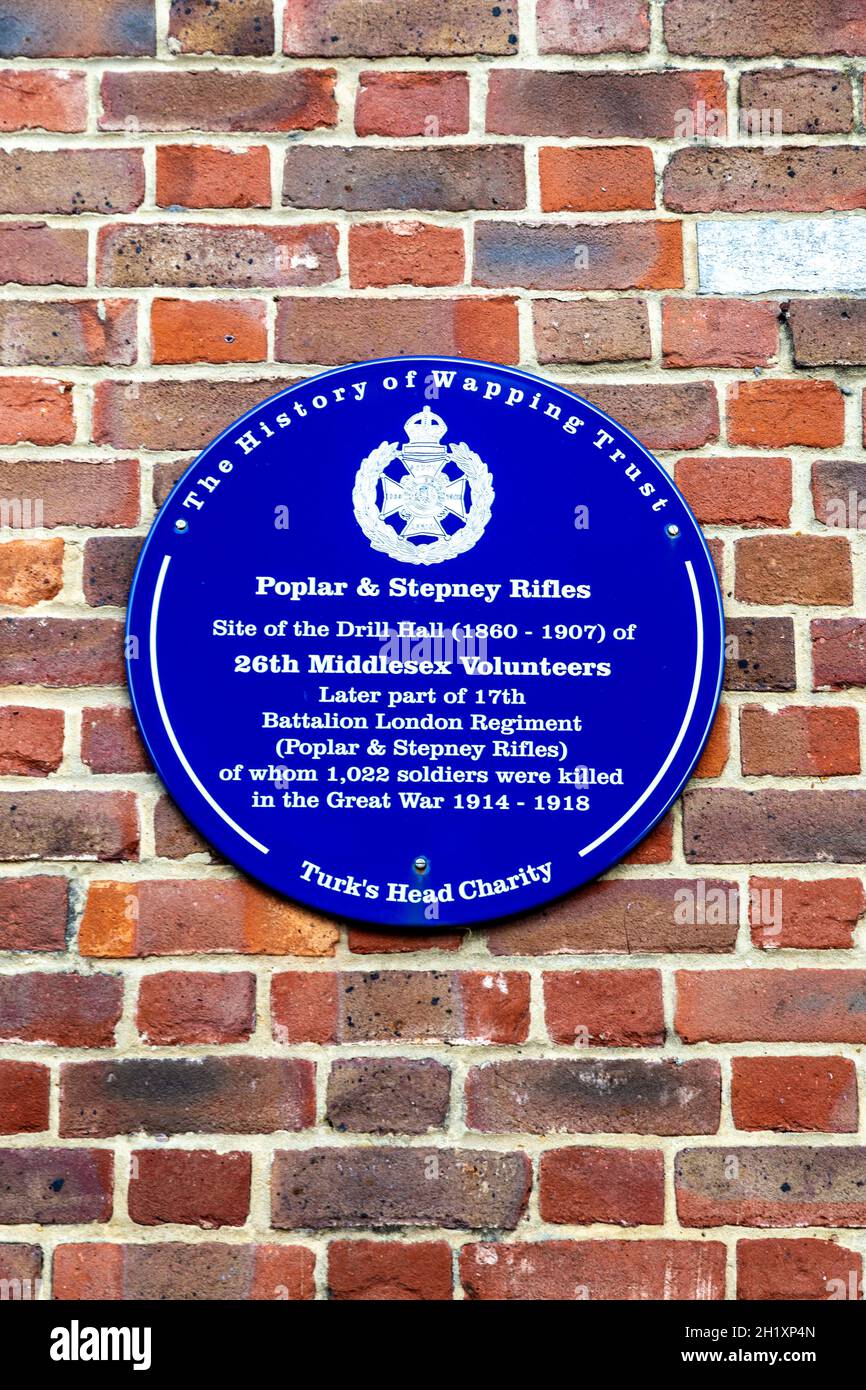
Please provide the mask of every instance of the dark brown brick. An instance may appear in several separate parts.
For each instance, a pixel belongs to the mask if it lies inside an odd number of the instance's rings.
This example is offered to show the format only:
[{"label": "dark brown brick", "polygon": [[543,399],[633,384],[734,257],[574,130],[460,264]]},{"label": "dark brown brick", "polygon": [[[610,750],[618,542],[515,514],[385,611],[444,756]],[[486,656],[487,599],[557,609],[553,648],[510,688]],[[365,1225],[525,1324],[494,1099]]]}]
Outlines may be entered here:
[{"label": "dark brown brick", "polygon": [[520,208],[525,205],[524,153],[520,147],[501,144],[482,146],[429,146],[412,149],[297,145],[286,150],[282,197],[284,206],[303,208],[342,208],[352,210],[394,209],[449,210]]},{"label": "dark brown brick", "polygon": [[866,365],[866,303],[855,299],[792,300],[787,312],[793,339],[795,362],[801,366],[836,365]]},{"label": "dark brown brick", "polygon": [[586,223],[576,224],[478,221],[475,228],[474,283],[495,288],[522,287],[545,290],[593,290],[606,289],[677,288],[683,286],[682,233],[679,222]]},{"label": "dark brown brick", "polygon": [[43,952],[64,950],[68,911],[68,881],[59,875],[43,874],[28,877],[17,875],[0,878],[0,950]]},{"label": "dark brown brick", "polygon": [[361,1226],[377,1229],[407,1226],[431,1226],[462,1229],[494,1228],[515,1229],[524,1211],[530,1184],[530,1164],[525,1154],[432,1148],[342,1147],[276,1152],[272,1173],[272,1224],[279,1229],[323,1229]]},{"label": "dark brown brick", "polygon": [[812,495],[815,518],[829,527],[844,529],[866,529],[866,463],[844,460],[821,460],[812,463]]},{"label": "dark brown brick", "polygon": [[767,790],[748,792],[732,789],[687,790],[684,799],[684,850],[688,863],[815,862],[859,863],[866,857],[866,792],[818,790],[787,791]]},{"label": "dark brown brick", "polygon": [[26,0],[25,4],[12,5],[4,14],[0,34],[0,55],[7,57],[71,57],[114,56],[131,57],[153,55],[156,50],[154,0],[113,0],[107,5],[104,0],[77,0],[74,6],[59,6],[48,0]]},{"label": "dark brown brick", "polygon": [[803,68],[790,66],[744,72],[739,79],[740,133],[759,132],[764,129],[764,121],[769,115],[769,128],[775,134],[818,134],[851,131],[853,121],[853,103],[850,79],[837,69]]},{"label": "dark brown brick", "polygon": [[404,300],[374,297],[341,300],[334,297],[309,298],[293,296],[280,301],[276,326],[275,355],[278,360],[301,363],[335,364],[386,356],[436,352],[445,355],[515,363],[519,360],[517,302],[509,298],[468,297],[454,300],[413,298]]},{"label": "dark brown brick", "polygon": [[698,448],[718,438],[719,428],[718,402],[714,384],[710,382],[695,382],[652,384],[597,385],[593,380],[582,383],[572,383],[571,388],[627,428],[650,450],[669,450]]},{"label": "dark brown brick", "polygon": [[42,222],[28,223],[8,222],[0,225],[0,283],[16,283],[26,285],[58,284],[79,286],[87,283],[87,257],[88,233],[83,229],[67,227],[51,228]]},{"label": "dark brown brick", "polygon": [[0,859],[72,859],[117,860],[137,858],[139,837],[136,797],[128,792],[35,791],[11,792],[0,794]]},{"label": "dark brown brick", "polygon": [[308,1061],[234,1056],[191,1060],[124,1059],[108,1062],[74,1063],[63,1065],[60,1130],[65,1137],[98,1136],[143,1132],[156,1134],[195,1133],[264,1133],[305,1128],[314,1120],[313,1064]]},{"label": "dark brown brick", "polygon": [[104,114],[99,118],[100,129],[124,130],[132,120],[138,129],[162,131],[214,130],[223,131],[266,131],[283,132],[335,125],[337,116],[333,70],[291,70],[275,72],[245,71],[134,71],[107,72],[102,79],[101,95]]},{"label": "dark brown brick", "polygon": [[646,302],[638,299],[565,301],[538,299],[533,302],[533,320],[536,351],[540,363],[590,363],[608,361],[645,360],[651,356],[651,340]]},{"label": "dark brown brick", "polygon": [[103,974],[84,975],[72,973],[27,972],[0,977],[0,1038],[14,1042],[51,1043],[63,1047],[111,1047],[115,1040],[115,1030],[122,1010],[123,984],[119,977]]},{"label": "dark brown brick", "polygon": [[125,607],[142,542],[141,536],[107,536],[87,539],[84,549],[83,588],[87,603],[92,606],[112,606]]},{"label": "dark brown brick", "polygon": [[670,70],[666,72],[593,72],[524,70],[495,68],[490,75],[487,111],[487,130],[508,135],[598,138],[667,138],[683,134],[683,121],[693,110],[726,108],[724,80],[720,72],[694,72]]},{"label": "dark brown brick", "polygon": [[704,1060],[679,1063],[671,1061],[593,1060],[497,1061],[471,1068],[467,1081],[467,1124],[484,1132],[700,1134],[714,1133],[718,1129],[720,1110],[720,1075],[717,1061]]},{"label": "dark brown brick", "polygon": [[858,55],[866,53],[866,16],[858,0],[839,6],[817,5],[814,0],[763,0],[759,7],[750,0],[727,0],[723,6],[716,0],[668,0],[664,10],[664,38],[671,53],[717,57],[738,56],[805,56],[813,54],[835,54]]},{"label": "dark brown brick", "polygon": [[124,679],[123,654],[123,625],[115,620],[42,618],[0,619],[0,680],[7,685],[43,685],[56,688],[89,685],[121,685]]},{"label": "dark brown brick", "polygon": [[93,426],[94,441],[122,448],[130,446],[122,442],[135,440],[137,447],[151,450],[174,449],[202,449],[218,433],[268,397],[293,384],[293,379],[269,378],[255,381],[240,381],[197,379],[130,383],[112,380],[98,383],[95,392]]},{"label": "dark brown brick", "polygon": [[2,524],[16,527],[37,523],[49,528],[60,526],[135,526],[139,518],[139,467],[135,459],[107,459],[103,461],[6,459],[0,461],[0,496],[6,500],[7,511]]},{"label": "dark brown brick", "polygon": [[113,1156],[108,1149],[9,1148],[0,1150],[0,1221],[4,1224],[77,1224],[108,1220],[112,1212]]},{"label": "dark brown brick", "polygon": [[64,1300],[227,1301],[250,1300],[268,1301],[309,1300],[315,1296],[313,1252],[303,1247],[285,1245],[170,1242],[125,1245],[92,1242],[79,1244],[61,1244],[55,1251],[53,1262],[53,1297]]},{"label": "dark brown brick", "polygon": [[726,647],[725,686],[727,690],[757,692],[794,690],[796,686],[795,658],[793,620],[789,617],[746,618],[728,617],[726,621]]},{"label": "dark brown brick", "polygon": [[435,1059],[363,1058],[336,1059],[329,1074],[327,1094],[327,1121],[338,1131],[384,1134],[391,1133],[421,1134],[444,1126],[449,1110],[450,1070]]},{"label": "dark brown brick", "polygon": [[136,305],[131,300],[86,300],[40,303],[30,300],[0,302],[0,364],[53,366],[62,365],[129,365],[136,360]]},{"label": "dark brown brick", "polygon": [[866,151],[850,146],[801,146],[744,148],[699,145],[677,149],[670,158],[664,174],[664,206],[678,212],[814,211],[856,209],[863,206],[863,183],[866,178]]}]

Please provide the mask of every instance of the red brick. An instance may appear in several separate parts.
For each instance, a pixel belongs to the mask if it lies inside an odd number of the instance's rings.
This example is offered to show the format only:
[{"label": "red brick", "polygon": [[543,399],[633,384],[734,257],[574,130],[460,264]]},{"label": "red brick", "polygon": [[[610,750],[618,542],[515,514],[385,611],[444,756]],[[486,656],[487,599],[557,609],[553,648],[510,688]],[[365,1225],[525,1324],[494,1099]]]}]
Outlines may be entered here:
[{"label": "red brick", "polygon": [[0,1148],[0,1221],[4,1224],[80,1224],[107,1221],[112,1214],[113,1156],[109,1149],[55,1148]]},{"label": "red brick", "polygon": [[723,73],[674,70],[663,72],[604,72],[548,71],[510,68],[493,70],[490,75],[487,111],[487,130],[509,135],[597,138],[668,138],[683,134],[683,122],[691,114],[708,108],[726,110],[726,98]]},{"label": "red brick", "polygon": [[650,450],[673,450],[698,448],[718,438],[719,426],[718,402],[714,385],[708,381],[653,384],[631,383],[619,385],[597,384],[594,379],[570,384],[575,391],[628,429]]},{"label": "red brick", "polygon": [[43,776],[57,770],[63,758],[64,726],[64,711],[31,706],[5,706],[0,709],[0,774],[18,776]]},{"label": "red brick", "polygon": [[424,136],[428,138],[467,133],[469,128],[469,86],[467,73],[439,71],[428,72],[362,71],[359,75],[355,111],[355,131],[358,136],[379,135],[398,137]]},{"label": "red brick", "polygon": [[315,1294],[313,1276],[315,1258],[312,1251],[299,1246],[205,1242],[191,1243],[186,1241],[120,1245],[103,1243],[61,1244],[56,1248],[53,1263],[53,1296],[60,1300],[133,1300],[162,1301],[211,1300],[234,1301],[242,1300],[281,1301],[311,1300]]},{"label": "red brick", "polygon": [[853,123],[853,102],[850,79],[838,69],[804,68],[791,66],[749,71],[741,74],[739,92],[740,128],[751,129],[750,122],[762,122],[765,113],[769,112],[773,133],[793,134],[798,133],[819,134],[851,131]]},{"label": "red brick", "polygon": [[855,1146],[833,1147],[780,1146],[776,1143],[757,1147],[684,1149],[677,1157],[675,1168],[678,1214],[681,1225],[707,1227],[734,1225],[769,1227],[823,1226],[836,1227],[863,1227],[866,1223],[866,1199],[863,1194],[862,1173],[866,1151]]},{"label": "red brick", "polygon": [[151,309],[152,360],[154,364],[196,362],[224,362],[263,361],[267,355],[267,334],[264,302],[260,300],[182,300],[154,299]]},{"label": "red brick", "polygon": [[136,859],[138,855],[138,821],[135,795],[120,791],[101,793],[66,791],[34,791],[0,794],[0,859],[83,859],[106,860]]},{"label": "red brick", "polygon": [[773,448],[801,445],[808,447],[823,448],[841,444],[844,438],[844,402],[838,387],[834,382],[823,380],[765,380],[736,383],[728,388],[728,439],[731,444]]},{"label": "red brick", "polygon": [[144,176],[142,151],[130,149],[84,149],[77,147],[63,150],[15,149],[0,153],[0,213],[31,213],[77,214],[90,212],[115,215],[135,210],[144,198]]},{"label": "red brick", "polygon": [[722,1243],[674,1240],[586,1241],[546,1240],[534,1243],[463,1245],[460,1255],[460,1276],[469,1300],[593,1300],[719,1300],[724,1298],[726,1248]]},{"label": "red brick", "polygon": [[685,368],[697,366],[726,367],[749,367],[769,365],[778,354],[778,306],[772,303],[753,300],[743,301],[719,299],[671,299],[663,302],[663,365],[672,368]]},{"label": "red brick", "polygon": [[557,223],[477,221],[475,228],[473,283],[498,288],[517,286],[543,290],[656,289],[679,288],[683,283],[682,228],[678,222],[587,223],[566,225]]},{"label": "red brick", "polygon": [[866,909],[866,891],[858,878],[835,878],[812,881],[806,880],[753,877],[750,881],[750,922],[752,943],[761,948],[822,949],[846,949],[854,945],[853,932]]},{"label": "red brick", "polygon": [[75,7],[62,7],[45,0],[27,0],[26,5],[16,6],[0,38],[0,54],[10,57],[69,57],[116,56],[131,57],[153,55],[156,51],[155,17],[153,0],[113,0],[109,6],[102,0],[76,0]]},{"label": "red brick", "polygon": [[787,307],[787,318],[791,328],[795,364],[803,366],[834,365],[866,365],[866,306],[854,299],[840,298],[805,301],[801,300],[792,301]]},{"label": "red brick", "polygon": [[64,950],[68,910],[68,881],[57,875],[45,874],[27,877],[20,874],[0,878],[0,949],[11,951],[47,952]]},{"label": "red brick", "polygon": [[660,973],[654,970],[592,970],[590,971],[545,973],[543,979],[546,1028],[553,1042],[590,1046],[660,1046],[664,1040],[665,1032]]},{"label": "red brick", "polygon": [[677,460],[674,479],[700,522],[711,525],[734,525],[746,527],[784,527],[788,525],[792,498],[792,471],[790,459],[769,457],[731,458],[702,456]]},{"label": "red brick", "polygon": [[539,171],[542,211],[614,211],[634,209],[652,209],[655,205],[655,178],[652,151],[643,147],[575,148],[552,146],[539,149]]},{"label": "red brick", "polygon": [[328,1247],[328,1297],[336,1301],[446,1301],[452,1299],[452,1252],[445,1241],[408,1243],[364,1240],[335,1240]]},{"label": "red brick", "polygon": [[228,1056],[165,1060],[133,1058],[63,1064],[61,1068],[61,1101],[60,1132],[64,1137],[105,1136],[142,1132],[159,1135],[182,1133],[267,1133],[308,1128],[315,1119],[314,1063],[297,1059],[261,1058],[233,1054]]},{"label": "red brick", "polygon": [[741,771],[746,775],[803,776],[824,776],[854,774],[860,771],[859,724],[856,708],[835,706],[766,708],[758,706],[743,706],[740,712]]},{"label": "red brick", "polygon": [[[707,953],[728,952],[734,949],[737,932],[737,910],[731,914],[733,921],[719,920],[715,913],[691,913],[697,920],[683,922],[678,906],[695,886],[687,879],[634,879],[603,880],[533,912],[525,918],[513,918],[490,929],[487,935],[488,948],[495,956],[589,953],[622,954],[672,953],[681,950],[697,950]],[[704,879],[706,901],[738,902],[736,883]]]},{"label": "red brick", "polygon": [[63,585],[63,567],[64,541],[57,538],[48,540],[23,540],[0,543],[0,602],[12,606],[25,608],[56,597]]},{"label": "red brick", "polygon": [[604,0],[591,4],[575,4],[573,0],[539,0],[537,11],[537,39],[539,52],[589,54],[609,52],[643,52],[649,47],[649,14],[647,0]]},{"label": "red brick", "polygon": [[773,1042],[863,1042],[866,1038],[866,1019],[858,1006],[866,981],[864,972],[856,970],[821,970],[802,967],[795,971],[764,969],[743,970],[679,971],[676,977],[677,989],[676,1030],[684,1042],[724,1041]]},{"label": "red brick", "polygon": [[837,619],[813,619],[810,625],[813,655],[813,686],[814,690],[847,688],[866,685],[866,620],[858,618],[841,618]]},{"label": "red brick", "polygon": [[720,1111],[720,1079],[718,1063],[708,1059],[683,1061],[561,1059],[498,1061],[471,1067],[466,1082],[466,1114],[469,1127],[483,1132],[556,1133],[707,1134],[717,1131]]},{"label": "red brick", "polygon": [[33,972],[0,977],[0,1038],[12,1041],[46,1043],[72,1047],[109,1047],[113,1045],[122,1007],[123,983],[116,976]]},{"label": "red brick", "polygon": [[154,450],[199,449],[211,442],[215,435],[265,399],[295,382],[296,378],[235,381],[210,379],[147,381],[133,383],[111,380],[98,383],[95,389],[93,427],[94,442],[108,444],[121,449],[131,446]]},{"label": "red brick", "polygon": [[764,790],[748,792],[730,787],[687,790],[684,797],[683,841],[686,860],[690,863],[860,863],[866,855],[866,794],[856,791],[810,790],[790,791]]},{"label": "red brick", "polygon": [[95,773],[136,772],[149,770],[151,765],[139,735],[132,711],[124,707],[100,707],[85,707],[82,712],[81,743],[81,759]]},{"label": "red brick", "polygon": [[540,363],[585,363],[609,361],[646,360],[651,356],[651,340],[646,301],[624,298],[615,300],[564,300],[536,299],[532,306],[536,352]]},{"label": "red brick", "polygon": [[815,5],[814,0],[763,0],[759,8],[750,0],[729,0],[723,8],[714,0],[668,0],[664,12],[664,34],[667,47],[674,53],[715,57],[738,56],[805,56],[813,54],[840,54],[857,55],[866,53],[866,16],[859,3],[837,7]]},{"label": "red brick", "polygon": [[296,972],[275,974],[272,986],[272,1013],[276,1040],[287,1043],[340,1041],[354,1043],[397,1040],[419,1042],[426,1040],[519,1043],[527,1038],[529,1022],[529,978],[524,972],[444,971],[391,971],[345,972],[337,976]]},{"label": "red brick", "polygon": [[862,1257],[858,1252],[839,1245],[833,1239],[744,1239],[737,1243],[737,1299],[747,1301],[822,1301],[832,1297],[861,1299]]},{"label": "red brick", "polygon": [[0,494],[8,502],[4,523],[15,527],[37,524],[47,527],[66,526],[135,526],[139,518],[139,470],[137,461],[132,459],[80,460],[0,460]]},{"label": "red brick", "polygon": [[203,952],[313,956],[332,956],[338,933],[336,926],[287,900],[264,891],[243,880],[187,880],[170,879],[129,882],[91,881],[79,932],[79,949],[83,955],[106,957],[195,954]]},{"label": "red brick", "polygon": [[168,30],[171,50],[186,53],[213,53],[237,56],[263,56],[273,54],[275,42],[274,15],[271,0],[235,0],[229,5],[213,4],[211,0],[171,0]]},{"label": "red brick", "polygon": [[377,930],[366,927],[349,925],[347,932],[346,943],[350,952],[357,955],[380,954],[400,954],[436,951],[452,953],[460,949],[465,939],[462,933],[446,933],[438,930],[426,931],[411,928],[404,931],[385,929]]},{"label": "red brick", "polygon": [[143,976],[139,989],[136,1023],[143,1040],[154,1045],[235,1043],[248,1040],[255,1026],[255,977],[250,973],[225,973],[182,971],[171,971]]},{"label": "red brick", "polygon": [[46,1131],[49,1126],[49,1106],[50,1072],[48,1067],[32,1062],[2,1060],[0,1064],[0,1134],[28,1133]]},{"label": "red brick", "polygon": [[0,283],[84,285],[87,281],[87,258],[88,234],[86,230],[71,227],[51,228],[44,223],[7,222],[0,225]]},{"label": "red brick", "polygon": [[597,1222],[629,1226],[662,1224],[664,1220],[664,1155],[658,1150],[575,1147],[543,1152],[539,1165],[540,1213],[543,1222],[589,1225]]},{"label": "red brick", "polygon": [[664,176],[664,206],[679,212],[812,211],[858,209],[866,205],[866,152],[853,147],[772,147],[737,149],[713,145],[678,149],[670,158]]},{"label": "red brick", "polygon": [[167,795],[161,795],[154,809],[154,837],[157,856],[172,859],[183,859],[194,854],[199,854],[213,862],[220,862],[221,857],[213,847],[209,846],[194,829]]},{"label": "red brick", "polygon": [[516,51],[518,36],[518,6],[515,0],[506,0],[495,6],[468,6],[460,0],[442,0],[433,8],[421,0],[378,0],[374,8],[365,0],[296,0],[286,9],[283,52],[293,56],[341,57],[346,56],[384,57],[399,56],[505,55]]},{"label": "red brick", "polygon": [[336,252],[338,237],[336,228],[328,225],[252,226],[166,223],[162,224],[118,224],[99,228],[97,278],[100,284],[122,286],[233,287],[270,287],[317,285],[337,277],[338,271]]},{"label": "red brick", "polygon": [[529,1160],[524,1153],[472,1149],[373,1147],[348,1148],[343,1146],[276,1152],[272,1172],[272,1225],[278,1229],[320,1229],[362,1227],[380,1229],[408,1226],[429,1226],[459,1229],[515,1229],[524,1213],[531,1180]]},{"label": "red brick", "polygon": [[511,298],[413,299],[398,300],[382,297],[343,299],[330,296],[318,298],[292,297],[279,301],[276,329],[275,355],[278,361],[330,364],[380,357],[429,352],[510,363],[519,361],[517,305]]},{"label": "red brick", "polygon": [[45,70],[28,69],[24,71],[0,70],[0,131],[41,130],[60,132],[82,132],[86,125],[86,81],[84,73],[61,69]]},{"label": "red brick", "polygon": [[849,605],[853,599],[853,582],[849,541],[843,537],[796,535],[767,535],[744,538],[736,542],[736,597],[745,602],[771,604],[783,603],[829,605]]},{"label": "red brick", "polygon": [[28,442],[38,445],[67,444],[73,440],[75,430],[71,384],[57,380],[20,377],[0,377],[0,444]]},{"label": "red brick", "polygon": [[241,149],[200,145],[160,145],[156,151],[156,204],[161,207],[204,208],[270,207],[271,202],[270,161],[268,147],[259,145]]},{"label": "red brick", "polygon": [[410,148],[358,146],[293,145],[286,149],[282,193],[283,206],[310,209],[342,208],[355,211],[396,209],[464,211],[471,209],[513,209],[525,207],[524,150],[519,146],[500,143],[491,145],[434,145]]},{"label": "red brick", "polygon": [[103,113],[98,122],[102,130],[124,130],[132,120],[135,129],[166,131],[210,130],[229,131],[297,131],[336,124],[337,108],[334,95],[335,73],[329,69],[310,70],[297,69],[278,72],[201,70],[197,71],[113,71],[102,76],[101,93]]},{"label": "red brick", "polygon": [[854,1062],[844,1057],[786,1057],[736,1057],[732,1059],[732,1110],[736,1128],[744,1130],[770,1130],[792,1132],[856,1133],[858,1122],[857,1078]]},{"label": "red brick", "polygon": [[673,855],[673,814],[669,811],[648,833],[642,841],[623,858],[622,862],[629,865],[670,863]]},{"label": "red brick", "polygon": [[249,1212],[251,1176],[251,1154],[239,1152],[217,1153],[205,1150],[139,1149],[132,1154],[128,1199],[130,1220],[140,1225],[178,1224],[199,1226],[205,1229],[244,1225]]},{"label": "red brick", "polygon": [[356,224],[349,229],[349,254],[350,282],[353,288],[379,287],[402,284],[429,286],[458,284],[463,281],[465,272],[464,239],[463,229],[411,221]]},{"label": "red brick", "polygon": [[0,681],[6,684],[70,687],[86,685],[120,685],[123,681],[123,628],[121,623],[111,620],[40,618],[0,619]]}]

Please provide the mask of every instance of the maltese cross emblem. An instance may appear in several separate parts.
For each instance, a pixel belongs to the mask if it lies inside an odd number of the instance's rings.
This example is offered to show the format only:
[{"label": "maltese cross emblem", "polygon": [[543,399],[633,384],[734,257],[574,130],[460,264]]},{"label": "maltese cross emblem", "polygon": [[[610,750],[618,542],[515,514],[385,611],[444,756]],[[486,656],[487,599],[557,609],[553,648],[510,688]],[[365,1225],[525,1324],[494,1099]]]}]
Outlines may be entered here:
[{"label": "maltese cross emblem", "polygon": [[438,563],[470,550],[482,534],[489,519],[494,495],[490,473],[478,455],[464,443],[444,445],[440,442],[448,430],[445,421],[427,406],[404,423],[408,442],[402,445],[384,442],[363,460],[356,476],[353,498],[356,519],[373,547],[400,561],[416,564]]}]

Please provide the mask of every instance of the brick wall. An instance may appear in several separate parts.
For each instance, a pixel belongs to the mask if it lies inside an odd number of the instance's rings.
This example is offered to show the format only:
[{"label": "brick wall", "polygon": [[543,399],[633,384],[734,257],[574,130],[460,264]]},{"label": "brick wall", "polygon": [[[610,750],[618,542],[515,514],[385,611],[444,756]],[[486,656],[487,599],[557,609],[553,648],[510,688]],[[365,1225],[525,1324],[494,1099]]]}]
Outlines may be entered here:
[{"label": "brick wall", "polygon": [[[175,0],[20,0],[0,17],[0,496],[5,510],[0,548],[0,771],[0,1277],[47,1296],[294,1298],[854,1297],[866,1238],[861,1050],[866,1038],[863,864],[866,848],[860,709],[866,677],[862,367],[866,360],[866,160],[862,132],[866,0],[499,0]],[[411,350],[467,355],[520,364],[575,387],[631,428],[675,475],[712,540],[729,611],[728,681],[722,712],[695,781],[670,816],[617,871],[566,901],[500,928],[440,936],[350,929],[259,891],[210,854],[164,797],[134,734],[120,667],[123,606],[136,551],[158,504],[196,450],[255,401],[320,366]]]}]

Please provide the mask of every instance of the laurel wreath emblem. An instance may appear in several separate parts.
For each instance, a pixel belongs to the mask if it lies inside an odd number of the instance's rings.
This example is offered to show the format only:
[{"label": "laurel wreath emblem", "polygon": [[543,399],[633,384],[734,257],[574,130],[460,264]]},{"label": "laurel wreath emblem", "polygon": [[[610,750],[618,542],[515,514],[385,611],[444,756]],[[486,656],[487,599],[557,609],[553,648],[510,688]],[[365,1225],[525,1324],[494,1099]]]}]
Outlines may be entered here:
[{"label": "laurel wreath emblem", "polygon": [[463,472],[470,484],[472,501],[471,509],[462,529],[447,537],[417,546],[400,536],[382,517],[376,501],[376,488],[382,472],[402,452],[396,443],[383,442],[362,461],[357,473],[352,496],[356,519],[373,547],[397,560],[409,563],[427,565],[449,560],[471,549],[481,536],[489,520],[495,495],[490,472],[479,456],[462,443],[448,445],[448,456]]}]

